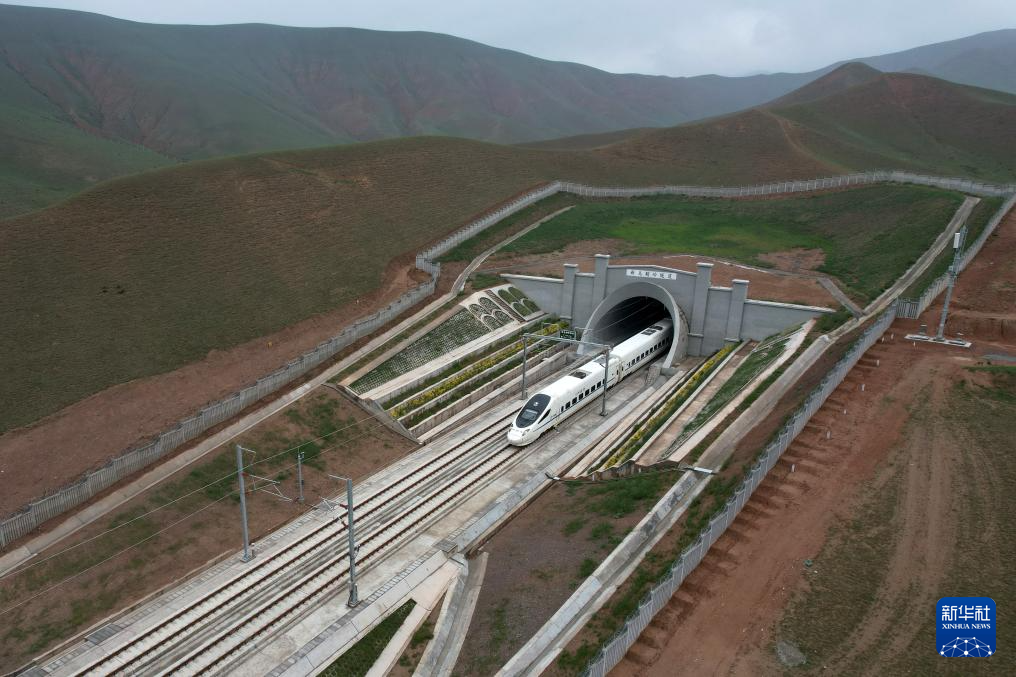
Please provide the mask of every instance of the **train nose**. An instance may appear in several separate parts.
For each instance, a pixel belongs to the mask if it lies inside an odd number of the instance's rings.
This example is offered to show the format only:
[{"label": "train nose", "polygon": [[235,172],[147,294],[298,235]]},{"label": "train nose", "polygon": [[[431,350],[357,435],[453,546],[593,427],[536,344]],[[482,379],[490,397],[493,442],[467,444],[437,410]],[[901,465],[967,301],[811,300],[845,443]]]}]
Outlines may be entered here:
[{"label": "train nose", "polygon": [[511,444],[520,444],[523,440],[524,436],[524,432],[517,429],[513,427],[509,430],[508,435],[508,442]]}]

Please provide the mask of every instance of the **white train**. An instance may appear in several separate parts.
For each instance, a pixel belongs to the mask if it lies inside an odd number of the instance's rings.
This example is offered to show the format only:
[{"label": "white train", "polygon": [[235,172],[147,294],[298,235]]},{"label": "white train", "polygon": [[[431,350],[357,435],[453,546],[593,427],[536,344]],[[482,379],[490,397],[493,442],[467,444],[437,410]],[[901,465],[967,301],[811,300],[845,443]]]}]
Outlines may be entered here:
[{"label": "white train", "polygon": [[[605,356],[601,356],[541,389],[529,399],[518,414],[508,433],[508,443],[517,446],[525,446],[535,441],[546,430],[559,424],[602,393]],[[673,322],[669,319],[664,319],[641,331],[618,345],[611,350],[606,387],[610,388],[627,375],[668,350],[673,338]]]}]

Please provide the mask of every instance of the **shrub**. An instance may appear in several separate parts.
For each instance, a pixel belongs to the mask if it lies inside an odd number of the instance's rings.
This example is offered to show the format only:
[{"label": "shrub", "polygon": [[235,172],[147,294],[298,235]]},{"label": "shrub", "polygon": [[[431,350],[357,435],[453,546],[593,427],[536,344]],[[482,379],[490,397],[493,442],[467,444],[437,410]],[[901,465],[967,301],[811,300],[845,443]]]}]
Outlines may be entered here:
[{"label": "shrub", "polygon": [[[522,351],[523,344],[520,340],[492,355],[477,361],[429,389],[410,399],[405,401],[389,410],[389,414],[394,418],[399,419],[416,409],[421,407],[474,377],[511,358]],[[555,333],[563,327],[563,323],[555,323],[533,333],[547,335]],[[534,354],[541,351],[548,346],[536,348]]]},{"label": "shrub", "polygon": [[721,349],[703,363],[687,381],[662,405],[657,409],[655,413],[633,432],[631,436],[601,465],[601,470],[623,463],[632,457],[644,444],[664,423],[694,392],[701,383],[723,360],[736,346],[732,344]]}]

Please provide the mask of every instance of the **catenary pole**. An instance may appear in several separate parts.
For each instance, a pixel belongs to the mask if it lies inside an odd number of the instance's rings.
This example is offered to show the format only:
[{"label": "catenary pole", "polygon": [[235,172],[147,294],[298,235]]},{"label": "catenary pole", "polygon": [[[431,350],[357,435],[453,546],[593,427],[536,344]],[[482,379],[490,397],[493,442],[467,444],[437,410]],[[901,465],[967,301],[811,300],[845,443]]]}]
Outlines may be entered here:
[{"label": "catenary pole", "polygon": [[955,283],[959,270],[959,262],[962,246],[966,233],[966,226],[961,231],[957,232],[954,237],[954,258],[949,270],[949,280],[944,300],[943,307],[937,334],[937,339],[944,340],[944,331],[947,318],[948,310]]},{"label": "catenary pole", "polygon": [[238,443],[235,447],[236,452],[240,502],[241,519],[242,525],[243,549],[242,562],[248,562],[253,558],[254,554],[250,547],[248,525],[245,490],[243,463],[242,455],[243,449]]},{"label": "catenary pole", "polygon": [[351,478],[346,478],[347,492],[348,538],[350,583],[349,597],[346,605],[351,608],[355,607],[359,604],[356,582],[356,569],[355,554],[356,550],[355,539],[354,515],[353,502],[353,484]]},{"label": "catenary pole", "polygon": [[356,581],[356,563],[355,559],[356,551],[353,499],[353,482],[351,478],[333,475],[327,475],[336,480],[345,481],[347,497],[346,503],[347,515],[347,533],[350,585],[347,606],[351,608],[356,607],[359,603]]}]

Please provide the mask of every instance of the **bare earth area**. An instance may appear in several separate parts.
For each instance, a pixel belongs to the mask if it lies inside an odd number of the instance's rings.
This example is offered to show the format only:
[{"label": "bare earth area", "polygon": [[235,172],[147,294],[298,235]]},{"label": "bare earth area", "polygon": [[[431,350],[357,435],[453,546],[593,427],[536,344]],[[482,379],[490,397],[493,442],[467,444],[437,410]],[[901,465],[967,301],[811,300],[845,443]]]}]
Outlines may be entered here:
[{"label": "bare earth area", "polygon": [[778,269],[790,272],[811,271],[815,270],[825,262],[825,252],[820,249],[812,249],[799,248],[788,251],[758,254],[759,259],[771,264]]},{"label": "bare earth area", "polygon": [[[900,321],[866,355],[795,442],[731,527],[611,675],[782,675],[796,659],[805,661],[800,670],[830,674],[1011,674],[1016,662],[1002,654],[960,665],[937,656],[934,645],[934,601],[944,595],[980,595],[1011,599],[1011,466],[1006,457],[1013,438],[1012,419],[1016,395],[1011,374],[971,370],[987,354],[1016,355],[1016,341],[998,336],[997,325],[984,325],[989,318],[1010,314],[1014,303],[1016,220],[1011,215],[957,284],[958,326],[967,326],[972,315],[982,323],[971,328],[972,351],[903,342],[902,336],[920,323]],[[931,308],[921,322],[935,324],[939,308]],[[1004,637],[1006,613],[1000,612],[1000,637]],[[976,538],[966,537],[972,524],[978,525]]]},{"label": "bare earth area", "polygon": [[[773,262],[778,270],[770,271],[705,256],[680,254],[627,256],[614,254],[622,249],[623,242],[612,240],[591,240],[569,244],[563,251],[524,257],[497,255],[484,263],[483,270],[490,272],[511,272],[530,275],[547,275],[562,277],[564,263],[578,263],[580,272],[594,272],[594,254],[612,254],[611,265],[656,265],[694,272],[697,262],[713,263],[712,284],[719,286],[729,286],[733,279],[750,279],[749,298],[798,303],[836,308],[840,305],[818,282],[812,274],[782,271],[782,263]],[[808,266],[802,264],[798,269],[806,271],[820,264],[822,260],[814,261],[814,255],[810,255]],[[784,253],[773,253],[771,257],[779,257]],[[797,254],[788,252],[788,260]]]},{"label": "bare earth area", "polygon": [[[612,675],[670,675],[676,660],[686,668],[686,674],[743,674],[780,673],[771,658],[771,643],[776,640],[774,628],[793,591],[823,574],[823,565],[818,557],[830,527],[850,515],[858,488],[873,479],[877,467],[884,463],[906,427],[909,403],[928,385],[929,370],[913,368],[916,353],[931,351],[914,349],[910,343],[899,342],[877,345],[815,416],[734,523]],[[935,466],[923,474],[941,479],[949,461],[947,456],[924,457]],[[941,502],[946,487],[925,488]],[[930,556],[939,543],[923,540]],[[818,560],[813,569],[803,566],[806,559]],[[939,381],[940,388],[948,385],[948,377]],[[939,526],[938,532],[946,537],[947,531]]]},{"label": "bare earth area", "polygon": [[[76,480],[85,472],[100,465],[130,447],[156,435],[205,405],[242,388],[339,332],[358,318],[373,313],[427,278],[402,256],[388,268],[382,288],[352,304],[226,351],[213,351],[203,360],[172,372],[115,386],[70,406],[32,426],[8,432],[0,437],[0,517],[5,516],[29,502]],[[4,477],[17,477],[17,482],[4,481]]]}]

